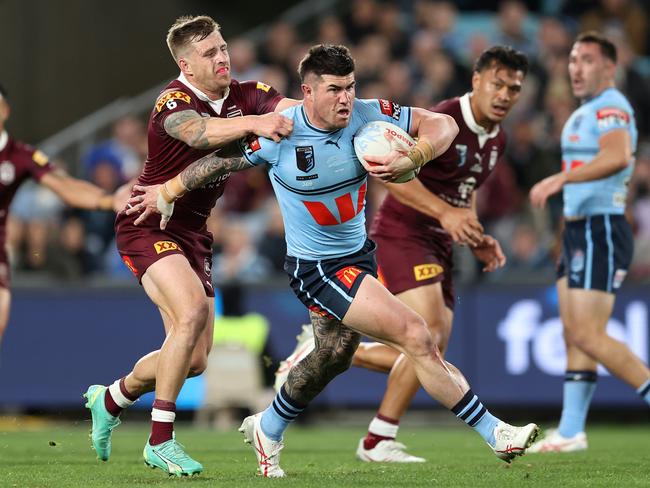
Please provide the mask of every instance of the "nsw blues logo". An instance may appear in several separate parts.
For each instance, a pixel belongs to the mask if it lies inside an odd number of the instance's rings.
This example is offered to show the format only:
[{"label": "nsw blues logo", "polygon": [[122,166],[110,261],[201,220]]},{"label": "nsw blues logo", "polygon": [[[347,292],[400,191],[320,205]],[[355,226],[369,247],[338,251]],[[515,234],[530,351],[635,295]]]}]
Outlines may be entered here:
[{"label": "nsw blues logo", "polygon": [[301,171],[306,173],[311,171],[315,166],[315,162],[313,146],[299,146],[295,148],[295,151],[297,168]]}]

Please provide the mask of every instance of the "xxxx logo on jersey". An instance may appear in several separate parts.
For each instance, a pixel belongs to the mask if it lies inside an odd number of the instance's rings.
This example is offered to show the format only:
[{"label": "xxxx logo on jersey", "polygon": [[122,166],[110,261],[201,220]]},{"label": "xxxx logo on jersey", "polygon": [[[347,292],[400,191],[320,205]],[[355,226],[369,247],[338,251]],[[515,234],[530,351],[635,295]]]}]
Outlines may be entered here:
[{"label": "xxxx logo on jersey", "polygon": [[159,241],[154,244],[154,247],[157,254],[160,254],[165,252],[179,249],[179,248],[178,244],[172,241]]},{"label": "xxxx logo on jersey", "polygon": [[433,278],[437,276],[444,271],[443,267],[437,264],[433,263],[423,264],[414,266],[413,268],[415,279],[416,281],[420,281]]},{"label": "xxxx logo on jersey", "polygon": [[191,102],[190,96],[183,92],[179,91],[171,91],[161,96],[157,101],[155,107],[156,111],[160,112],[167,103],[168,108],[175,108],[176,104],[175,100],[183,101],[188,104]]}]

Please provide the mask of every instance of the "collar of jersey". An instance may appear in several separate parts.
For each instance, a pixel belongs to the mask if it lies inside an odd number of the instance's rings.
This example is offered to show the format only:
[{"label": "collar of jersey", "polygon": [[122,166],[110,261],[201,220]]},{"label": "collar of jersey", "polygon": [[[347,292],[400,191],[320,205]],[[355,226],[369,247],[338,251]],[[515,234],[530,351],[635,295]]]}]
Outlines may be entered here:
[{"label": "collar of jersey", "polygon": [[181,72],[177,80],[184,84],[186,86],[201,100],[209,103],[216,112],[216,113],[220,114],[225,99],[229,96],[230,88],[226,88],[225,94],[223,98],[216,100],[212,100],[203,92],[191,84],[182,72]]},{"label": "collar of jersey", "polygon": [[341,130],[341,128],[331,131],[320,129],[312,125],[308,119],[304,110],[304,106],[302,105],[301,104],[300,108],[303,119],[307,127],[311,129],[320,133],[329,134],[333,134]]},{"label": "collar of jersey", "polygon": [[8,135],[6,131],[2,131],[2,133],[0,133],[0,151],[4,150],[7,144],[8,140]]},{"label": "collar of jersey", "polygon": [[495,137],[498,133],[500,129],[499,124],[496,124],[491,132],[487,132],[485,128],[477,123],[472,112],[470,102],[470,94],[468,93],[460,97],[460,105],[463,118],[467,126],[471,131],[480,136],[486,136],[486,139]]},{"label": "collar of jersey", "polygon": [[602,96],[607,92],[611,90],[616,90],[616,88],[614,87],[609,87],[607,88],[598,94],[590,98],[584,100],[582,103],[585,104],[594,100],[597,99]]}]

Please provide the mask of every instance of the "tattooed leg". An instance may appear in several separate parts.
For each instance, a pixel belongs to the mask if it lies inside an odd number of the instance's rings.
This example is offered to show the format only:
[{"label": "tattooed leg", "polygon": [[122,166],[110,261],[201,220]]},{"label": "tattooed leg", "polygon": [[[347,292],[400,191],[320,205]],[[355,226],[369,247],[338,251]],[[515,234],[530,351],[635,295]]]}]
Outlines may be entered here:
[{"label": "tattooed leg", "polygon": [[310,312],[310,317],[314,331],[315,349],[290,371],[285,387],[286,391],[291,398],[304,405],[308,404],[311,400],[319,394],[332,379],[349,368],[361,338],[360,334],[352,330],[336,319],[332,319]]}]

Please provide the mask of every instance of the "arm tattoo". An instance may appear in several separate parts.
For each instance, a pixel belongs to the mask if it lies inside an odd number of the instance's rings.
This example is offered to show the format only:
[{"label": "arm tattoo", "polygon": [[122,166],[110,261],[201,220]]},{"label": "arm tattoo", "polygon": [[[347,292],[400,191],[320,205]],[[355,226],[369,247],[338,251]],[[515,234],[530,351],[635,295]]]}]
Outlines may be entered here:
[{"label": "arm tattoo", "polygon": [[186,188],[190,191],[205,186],[218,180],[231,172],[243,170],[252,167],[244,157],[219,157],[215,152],[207,155],[191,164],[180,173],[181,180]]},{"label": "arm tattoo", "polygon": [[164,122],[164,126],[165,130],[170,136],[180,140],[192,147],[200,149],[206,149],[210,147],[208,139],[205,134],[207,125],[206,119],[193,110],[184,110],[179,112],[173,113],[166,118]]},{"label": "arm tattoo", "polygon": [[300,362],[291,369],[285,388],[290,397],[297,402],[306,405],[325,388],[328,383],[336,376],[349,368],[354,354],[359,344],[361,336],[338,320],[321,316],[310,311],[310,317],[314,331],[315,349]]}]

